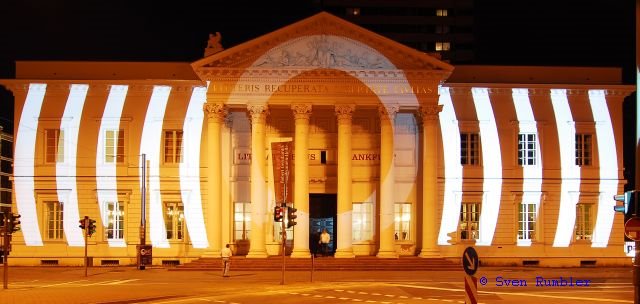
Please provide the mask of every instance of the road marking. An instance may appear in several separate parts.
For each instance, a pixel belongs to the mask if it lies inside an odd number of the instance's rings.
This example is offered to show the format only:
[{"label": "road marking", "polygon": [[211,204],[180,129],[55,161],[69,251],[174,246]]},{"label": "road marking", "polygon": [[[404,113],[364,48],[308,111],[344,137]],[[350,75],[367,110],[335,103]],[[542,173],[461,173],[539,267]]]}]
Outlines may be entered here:
[{"label": "road marking", "polygon": [[45,285],[39,286],[41,288],[51,287],[56,286],[60,286],[65,285],[72,284],[80,282],[89,281],[87,280],[79,280],[75,281],[72,281],[61,283]]},{"label": "road marking", "polygon": [[325,298],[330,299],[334,299],[337,297],[331,296],[325,296]]},{"label": "road marking", "polygon": [[[600,302],[619,303],[632,303],[634,301],[603,298],[589,298],[585,297],[565,296],[560,296],[546,295],[538,293],[511,292],[498,292],[482,291],[478,291],[478,293],[499,295],[516,296],[524,296],[546,298],[564,299],[573,300],[584,300]],[[437,287],[420,286],[403,284],[390,284],[388,285],[405,287],[422,289],[441,290],[449,291],[464,292],[464,289],[445,288]]]}]

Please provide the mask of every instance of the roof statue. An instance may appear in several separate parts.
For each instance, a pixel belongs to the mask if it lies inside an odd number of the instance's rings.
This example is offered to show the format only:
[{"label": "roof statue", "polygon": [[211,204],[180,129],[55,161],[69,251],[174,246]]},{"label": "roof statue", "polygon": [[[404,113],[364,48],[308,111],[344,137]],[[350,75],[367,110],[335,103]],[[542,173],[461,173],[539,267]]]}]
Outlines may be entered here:
[{"label": "roof statue", "polygon": [[224,50],[220,42],[222,37],[221,36],[220,32],[216,32],[215,35],[211,33],[209,34],[209,38],[207,43],[207,47],[205,49],[205,57],[207,57],[214,54]]}]

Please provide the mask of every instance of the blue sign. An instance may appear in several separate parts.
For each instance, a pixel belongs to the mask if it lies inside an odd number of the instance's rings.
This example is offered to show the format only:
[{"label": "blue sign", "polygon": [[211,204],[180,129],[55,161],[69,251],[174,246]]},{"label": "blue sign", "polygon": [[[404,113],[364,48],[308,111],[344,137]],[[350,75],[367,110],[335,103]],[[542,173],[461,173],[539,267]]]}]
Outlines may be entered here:
[{"label": "blue sign", "polygon": [[479,260],[478,255],[474,248],[472,247],[468,247],[464,250],[463,254],[462,259],[463,270],[464,268],[465,273],[471,276],[475,274],[478,268],[479,264]]}]

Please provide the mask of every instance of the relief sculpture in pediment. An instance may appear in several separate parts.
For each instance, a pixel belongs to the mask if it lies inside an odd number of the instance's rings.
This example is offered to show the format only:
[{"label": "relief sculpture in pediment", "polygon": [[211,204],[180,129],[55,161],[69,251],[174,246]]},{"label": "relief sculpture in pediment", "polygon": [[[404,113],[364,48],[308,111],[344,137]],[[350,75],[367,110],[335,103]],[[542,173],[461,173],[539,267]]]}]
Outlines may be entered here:
[{"label": "relief sculpture in pediment", "polygon": [[255,67],[310,67],[331,68],[354,69],[395,69],[388,59],[384,58],[368,47],[350,39],[344,37],[323,35],[314,35],[301,38],[283,46],[277,47],[269,51],[258,59],[253,65]]}]

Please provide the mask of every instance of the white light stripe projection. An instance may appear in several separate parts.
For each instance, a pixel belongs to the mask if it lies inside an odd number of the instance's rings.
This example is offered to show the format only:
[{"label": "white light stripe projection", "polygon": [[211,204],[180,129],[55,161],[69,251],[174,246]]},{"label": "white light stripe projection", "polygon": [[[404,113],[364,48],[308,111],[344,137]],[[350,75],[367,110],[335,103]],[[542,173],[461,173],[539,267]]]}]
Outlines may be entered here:
[{"label": "white light stripe projection", "polygon": [[85,147],[78,147],[78,138],[82,112],[89,86],[85,84],[71,84],[70,91],[66,104],[60,127],[61,132],[64,132],[64,138],[63,143],[57,143],[64,145],[64,161],[56,163],[56,178],[58,199],[63,206],[63,224],[65,236],[69,246],[84,246],[84,238],[82,229],[79,228],[78,221],[80,218],[77,193],[76,174],[77,150]]},{"label": "white light stripe projection", "polygon": [[207,248],[209,245],[203,216],[201,191],[200,186],[200,152],[202,139],[201,134],[203,126],[204,116],[203,107],[206,101],[206,87],[198,87],[193,90],[189,103],[183,127],[183,156],[182,163],[179,164],[181,196],[184,206],[184,211],[187,227],[192,244],[194,248]]},{"label": "white light stripe projection", "polygon": [[168,248],[169,244],[166,238],[166,229],[164,224],[163,211],[160,190],[160,161],[161,153],[163,121],[166,107],[171,89],[169,86],[163,86],[155,85],[152,94],[147,110],[142,132],[140,150],[140,154],[146,154],[146,158],[150,165],[147,171],[149,184],[148,192],[150,230],[151,241],[153,246],[161,248]]},{"label": "white light stripe projection", "polygon": [[565,89],[551,89],[551,100],[554,112],[558,134],[558,146],[560,151],[561,173],[562,180],[561,184],[560,205],[557,226],[554,240],[553,247],[567,247],[570,243],[574,228],[576,213],[576,205],[579,199],[580,181],[580,168],[575,165],[575,124],[571,112],[567,96]]},{"label": "white light stripe projection", "polygon": [[500,206],[502,183],[502,161],[497,127],[492,108],[487,88],[472,88],[472,94],[479,124],[483,162],[483,192],[484,192],[479,223],[479,238],[475,243],[479,246],[489,246],[491,245],[497,222]]},{"label": "white light stripe projection", "polygon": [[18,212],[21,216],[21,229],[26,246],[43,246],[42,239],[40,232],[39,223],[37,214],[35,194],[34,169],[36,142],[38,135],[38,122],[47,86],[46,84],[34,83],[30,83],[29,87],[20,118],[16,133],[14,160],[13,168],[14,172],[14,184],[15,198]]},{"label": "white light stripe projection", "polygon": [[[528,204],[532,203],[536,204],[535,217],[537,226],[538,224],[542,182],[542,168],[541,151],[539,141],[539,135],[536,124],[528,93],[528,89],[513,88],[512,91],[512,96],[519,125],[519,133],[535,134],[535,165],[528,165],[522,166],[523,173],[522,202]],[[523,240],[517,239],[517,246],[531,246],[531,240]],[[536,228],[539,230],[540,226]]]},{"label": "white light stripe projection", "polygon": [[462,183],[462,166],[460,163],[460,133],[458,123],[448,87],[439,87],[439,104],[443,104],[443,108],[439,115],[440,127],[443,140],[443,150],[447,153],[443,153],[445,174],[444,195],[441,224],[438,237],[438,245],[449,245],[447,233],[453,232],[457,231],[461,203]]},{"label": "white light stripe projection", "polygon": [[[116,162],[110,163],[105,162],[105,143],[106,131],[111,130],[116,131],[120,129],[120,120],[128,89],[128,85],[112,85],[107,100],[101,121],[100,129],[98,134],[98,138],[96,154],[96,177],[98,204],[102,221],[104,227],[108,227],[108,216],[106,206],[107,202],[118,202],[116,170],[117,166]],[[126,243],[124,239],[108,239],[109,247],[126,247]],[[115,143],[118,142],[116,137]]]},{"label": "white light stripe projection", "polygon": [[589,90],[588,94],[596,128],[596,135],[599,159],[600,173],[600,177],[598,211],[592,239],[592,247],[607,247],[613,223],[615,212],[613,209],[615,202],[612,198],[617,193],[618,183],[618,175],[617,154],[614,133],[611,119],[603,90]]}]

